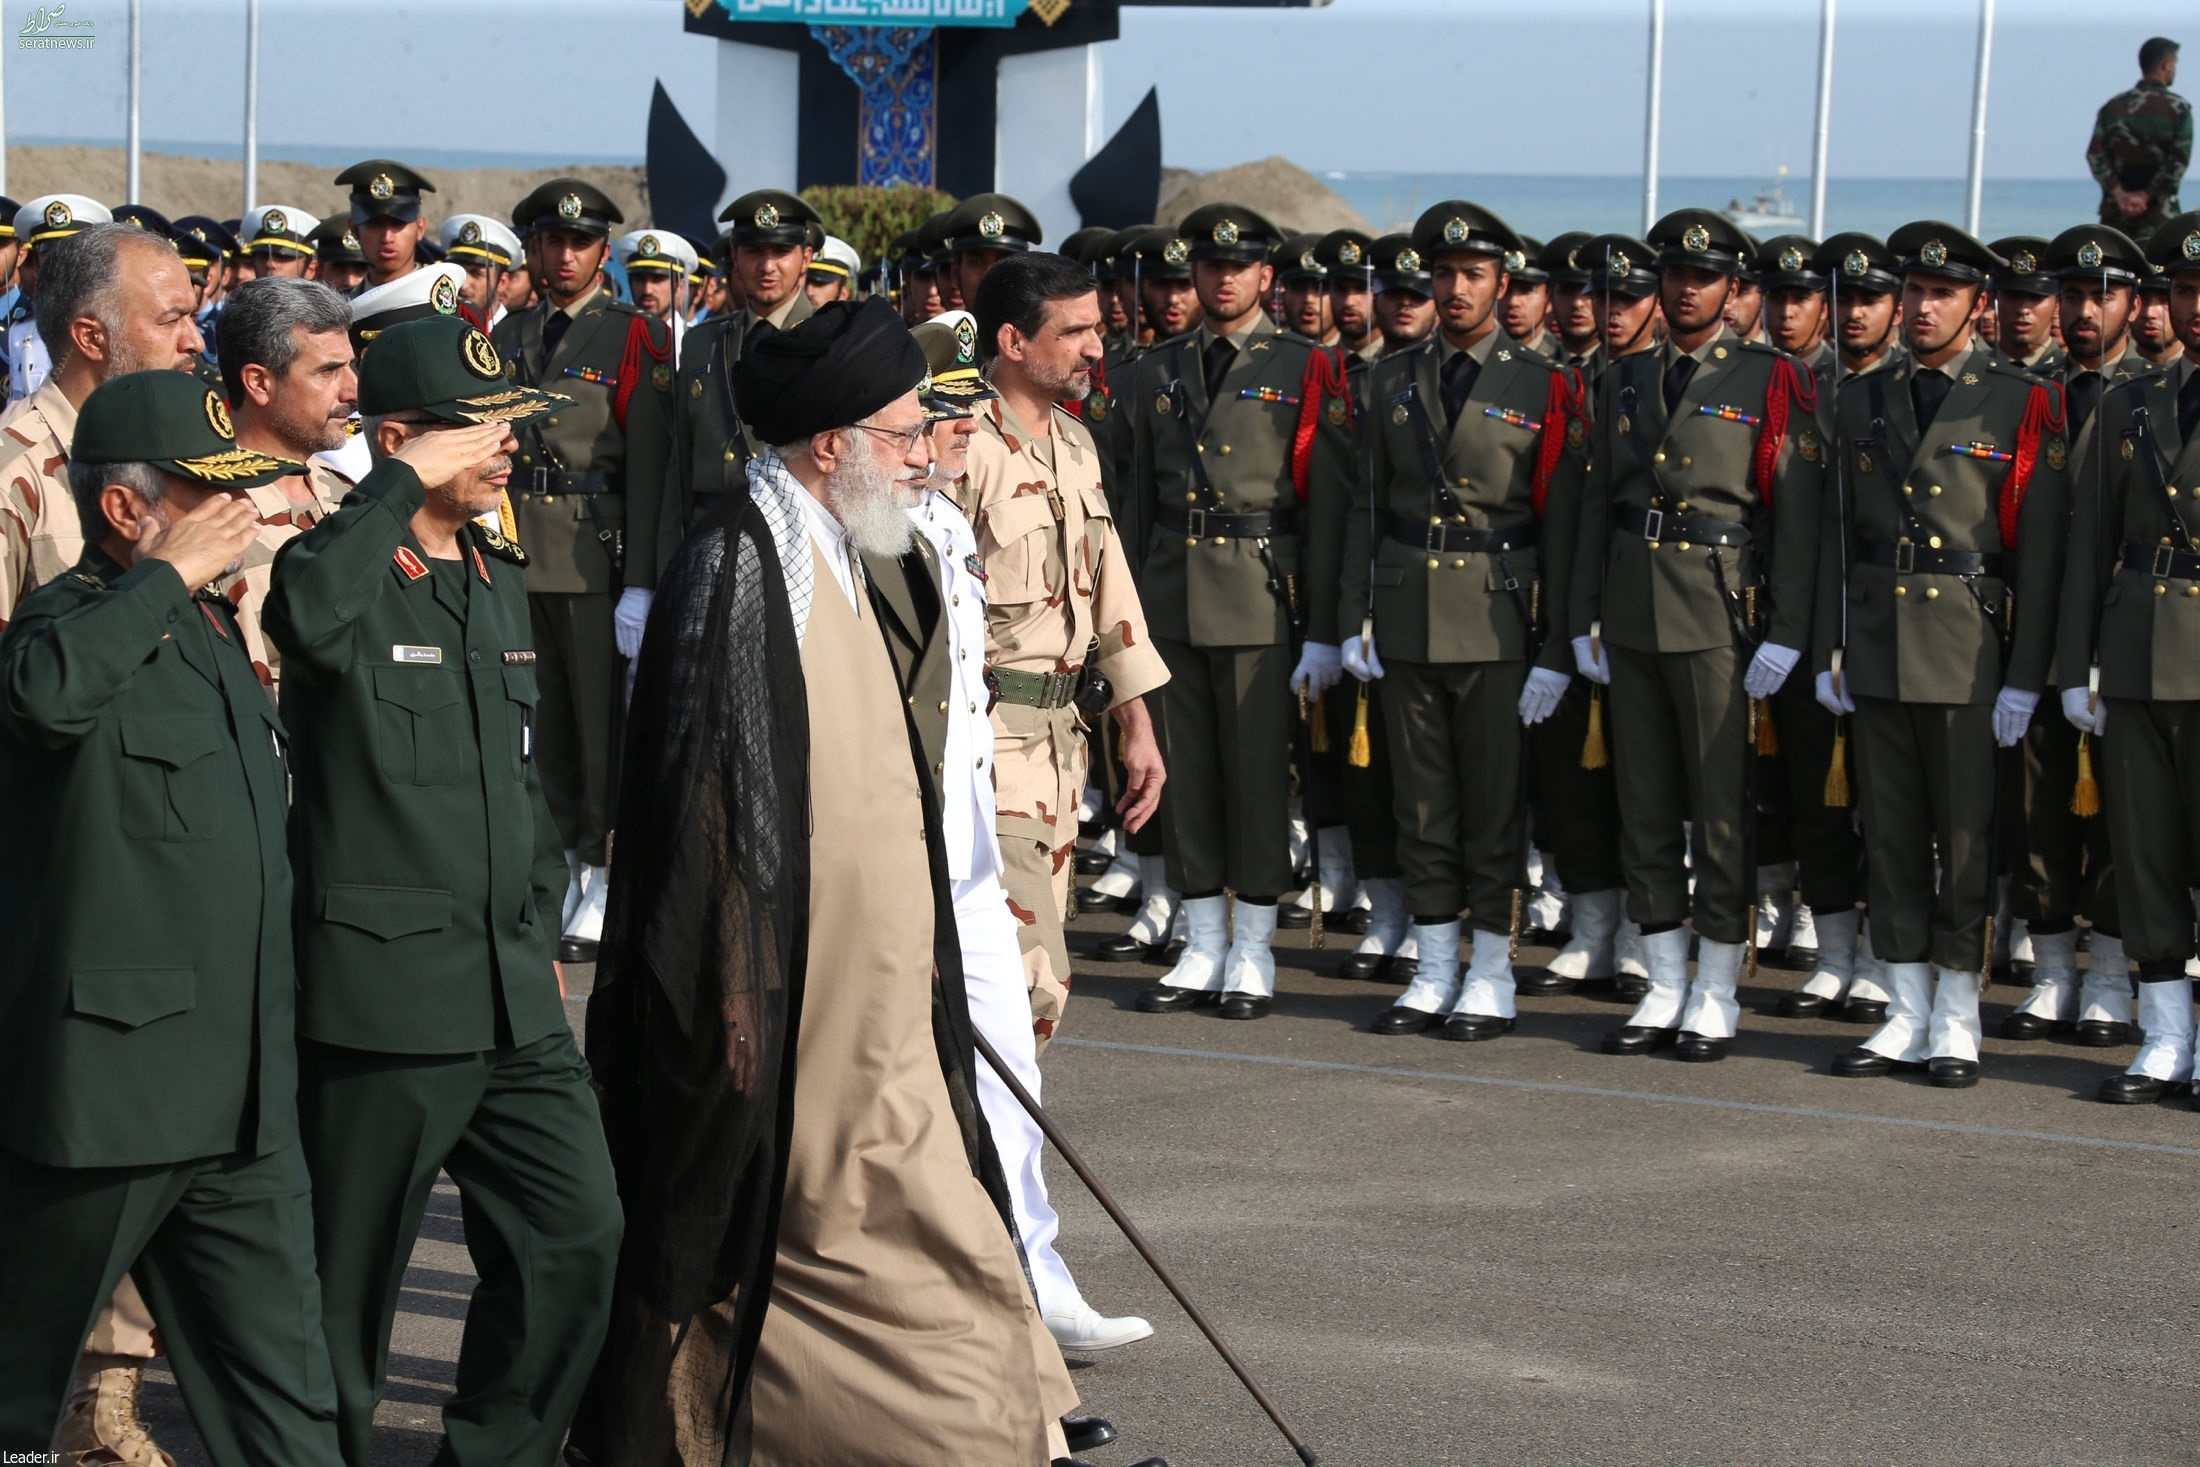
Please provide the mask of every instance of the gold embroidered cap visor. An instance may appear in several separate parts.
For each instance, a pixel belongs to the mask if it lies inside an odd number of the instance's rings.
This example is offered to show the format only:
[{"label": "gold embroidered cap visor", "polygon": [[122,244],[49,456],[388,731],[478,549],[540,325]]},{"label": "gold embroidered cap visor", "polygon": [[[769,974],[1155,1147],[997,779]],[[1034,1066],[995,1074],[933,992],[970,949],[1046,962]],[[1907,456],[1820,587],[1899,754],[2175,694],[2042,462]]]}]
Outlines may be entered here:
[{"label": "gold embroidered cap visor", "polygon": [[527,423],[571,401],[566,395],[512,385],[504,378],[501,358],[487,337],[459,316],[434,315],[388,327],[367,346],[359,365],[359,412],[368,418],[400,414],[420,414],[450,423]]},{"label": "gold embroidered cap visor", "polygon": [[74,461],[93,464],[148,463],[165,472],[210,488],[235,489],[255,487],[304,470],[304,464],[238,447],[225,402],[192,373],[156,369],[110,378],[91,393],[80,412],[71,454]]}]

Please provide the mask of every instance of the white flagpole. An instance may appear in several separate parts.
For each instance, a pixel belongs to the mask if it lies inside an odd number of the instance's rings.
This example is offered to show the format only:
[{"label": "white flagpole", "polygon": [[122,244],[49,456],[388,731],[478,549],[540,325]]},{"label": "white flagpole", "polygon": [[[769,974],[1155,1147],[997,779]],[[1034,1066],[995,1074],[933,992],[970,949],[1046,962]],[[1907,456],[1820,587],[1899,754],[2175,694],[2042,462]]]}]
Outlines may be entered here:
[{"label": "white flagpole", "polygon": [[1649,44],[1646,83],[1646,113],[1644,159],[1644,200],[1643,229],[1646,234],[1657,218],[1658,165],[1665,10],[1664,0],[1650,0]]},{"label": "white flagpole", "polygon": [[246,0],[245,113],[243,183],[243,210],[247,212],[256,206],[258,154],[259,0]]},{"label": "white flagpole", "polygon": [[1966,196],[1965,230],[1975,236],[1980,228],[1989,77],[1994,21],[1995,0],[1981,0]]},{"label": "white flagpole", "polygon": [[141,203],[141,127],[140,123],[142,0],[130,0],[128,12],[127,63],[127,97],[126,202]]},{"label": "white flagpole", "polygon": [[1818,86],[1816,105],[1809,233],[1813,239],[1824,240],[1826,232],[1826,194],[1835,29],[1837,0],[1823,0],[1821,26]]}]

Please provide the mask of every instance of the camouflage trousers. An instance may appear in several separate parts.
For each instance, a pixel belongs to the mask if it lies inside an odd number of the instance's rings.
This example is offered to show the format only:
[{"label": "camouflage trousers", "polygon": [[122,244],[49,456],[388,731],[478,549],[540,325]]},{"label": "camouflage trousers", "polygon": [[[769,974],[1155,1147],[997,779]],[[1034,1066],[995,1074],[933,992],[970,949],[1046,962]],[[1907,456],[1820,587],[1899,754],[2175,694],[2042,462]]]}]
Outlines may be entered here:
[{"label": "camouflage trousers", "polygon": [[1001,882],[1017,925],[1038,1049],[1043,1054],[1066,1010],[1071,978],[1064,927],[1073,881],[1078,807],[1088,772],[1089,742],[1085,721],[1074,708],[1047,710],[1003,703],[994,709],[997,830],[1003,868]]}]

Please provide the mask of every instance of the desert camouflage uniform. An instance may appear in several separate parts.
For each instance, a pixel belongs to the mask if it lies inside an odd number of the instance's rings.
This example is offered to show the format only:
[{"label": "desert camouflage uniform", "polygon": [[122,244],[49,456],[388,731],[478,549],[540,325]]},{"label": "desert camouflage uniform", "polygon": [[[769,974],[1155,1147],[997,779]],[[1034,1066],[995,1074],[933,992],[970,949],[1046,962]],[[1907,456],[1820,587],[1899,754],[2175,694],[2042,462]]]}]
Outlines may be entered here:
[{"label": "desert camouflage uniform", "polygon": [[29,397],[12,404],[0,419],[0,626],[4,626],[28,591],[66,572],[84,552],[78,514],[67,482],[67,462],[78,411],[50,380]]},{"label": "desert camouflage uniform", "polygon": [[[2100,221],[2115,226],[2142,245],[2159,222],[2182,212],[2177,198],[2182,177],[2191,157],[2193,125],[2190,103],[2157,82],[2144,81],[2101,106],[2087,150],[2088,165],[2103,191]],[[2109,192],[2116,186],[2149,193],[2148,208],[2136,218],[2125,218]]]},{"label": "desert camouflage uniform", "polygon": [[237,609],[239,624],[255,674],[272,691],[279,689],[280,663],[278,650],[266,639],[260,624],[273,561],[282,546],[334,512],[353,486],[351,480],[324,462],[311,460],[305,475],[312,502],[290,500],[282,480],[244,491],[252,501],[260,528],[238,571],[217,583],[217,587]]}]

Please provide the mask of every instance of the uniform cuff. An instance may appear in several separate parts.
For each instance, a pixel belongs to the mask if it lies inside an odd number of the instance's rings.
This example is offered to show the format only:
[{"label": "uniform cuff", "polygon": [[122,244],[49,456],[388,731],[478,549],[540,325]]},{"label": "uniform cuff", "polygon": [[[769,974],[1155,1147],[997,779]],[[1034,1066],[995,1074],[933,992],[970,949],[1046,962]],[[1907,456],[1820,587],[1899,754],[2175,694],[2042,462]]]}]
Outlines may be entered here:
[{"label": "uniform cuff", "polygon": [[1149,646],[1132,646],[1099,660],[1100,671],[1108,678],[1113,694],[1110,704],[1111,709],[1160,687],[1169,680],[1168,668],[1158,652]]}]

